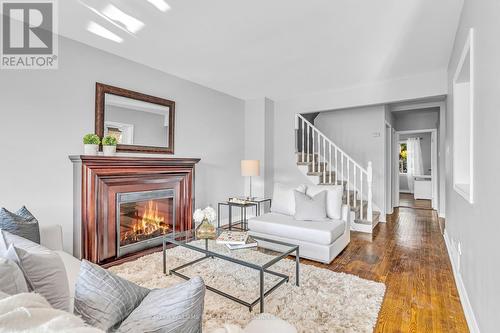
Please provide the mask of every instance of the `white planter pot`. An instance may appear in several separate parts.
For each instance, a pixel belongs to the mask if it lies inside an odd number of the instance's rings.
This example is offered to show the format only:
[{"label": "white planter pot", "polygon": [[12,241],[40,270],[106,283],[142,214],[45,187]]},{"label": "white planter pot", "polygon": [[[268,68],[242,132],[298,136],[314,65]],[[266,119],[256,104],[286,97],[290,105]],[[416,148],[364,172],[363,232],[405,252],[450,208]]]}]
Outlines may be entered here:
[{"label": "white planter pot", "polygon": [[84,154],[87,155],[97,155],[98,153],[99,145],[95,144],[84,144]]},{"label": "white planter pot", "polygon": [[116,152],[116,146],[103,146],[103,150],[104,156],[114,156]]}]

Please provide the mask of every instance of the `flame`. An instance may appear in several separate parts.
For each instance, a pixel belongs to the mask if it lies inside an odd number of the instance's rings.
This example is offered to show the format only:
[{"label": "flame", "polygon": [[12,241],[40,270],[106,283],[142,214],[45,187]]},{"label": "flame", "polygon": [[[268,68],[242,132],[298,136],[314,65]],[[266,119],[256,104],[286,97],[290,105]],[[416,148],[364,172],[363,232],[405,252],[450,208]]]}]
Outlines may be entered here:
[{"label": "flame", "polygon": [[125,233],[122,238],[123,241],[137,241],[146,238],[150,235],[157,234],[164,234],[168,233],[169,226],[165,222],[165,217],[159,213],[158,202],[150,201],[147,203],[147,207],[141,219],[137,219],[132,226],[132,230]]}]

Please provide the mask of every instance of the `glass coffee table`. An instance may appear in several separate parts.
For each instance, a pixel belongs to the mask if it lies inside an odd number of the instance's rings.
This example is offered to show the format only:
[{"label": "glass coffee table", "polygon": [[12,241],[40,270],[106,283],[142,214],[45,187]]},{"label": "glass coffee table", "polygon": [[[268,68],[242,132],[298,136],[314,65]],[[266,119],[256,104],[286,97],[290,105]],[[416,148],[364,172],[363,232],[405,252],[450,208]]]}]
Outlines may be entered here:
[{"label": "glass coffee table", "polygon": [[[208,259],[216,258],[259,271],[259,297],[253,301],[248,302],[239,298],[207,285],[207,289],[218,294],[247,307],[251,312],[255,305],[260,304],[260,313],[264,312],[264,299],[284,283],[289,281],[290,276],[270,270],[270,267],[293,253],[295,254],[295,272],[296,276],[295,283],[299,287],[299,247],[296,245],[259,237],[250,236],[259,243],[257,247],[244,249],[232,250],[228,249],[224,244],[217,244],[215,239],[203,239],[201,240],[196,238],[195,230],[188,230],[188,231],[172,233],[163,237],[163,273],[167,275],[166,264],[166,250],[167,244],[172,244],[204,254],[204,256],[177,267],[168,270],[168,275],[173,274],[184,279],[189,280],[190,278],[180,272],[182,269]],[[279,248],[279,251],[266,252],[271,258],[260,256],[245,255],[245,253],[252,254],[251,251],[260,251],[265,248],[267,242]],[[269,274],[278,278],[279,281],[266,290],[264,284],[264,274]],[[217,236],[225,230],[217,228]]]}]

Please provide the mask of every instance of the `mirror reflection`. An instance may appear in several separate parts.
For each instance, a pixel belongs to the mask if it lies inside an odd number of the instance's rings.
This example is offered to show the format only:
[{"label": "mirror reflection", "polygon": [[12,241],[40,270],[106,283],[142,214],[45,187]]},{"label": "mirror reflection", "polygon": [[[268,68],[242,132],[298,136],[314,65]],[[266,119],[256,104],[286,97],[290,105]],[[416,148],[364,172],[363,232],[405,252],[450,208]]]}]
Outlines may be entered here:
[{"label": "mirror reflection", "polygon": [[119,144],[158,147],[169,147],[169,132],[170,128],[169,119],[170,108],[167,106],[156,104],[106,93],[104,104],[105,109],[104,116],[104,136],[109,135],[113,136],[117,139]]}]

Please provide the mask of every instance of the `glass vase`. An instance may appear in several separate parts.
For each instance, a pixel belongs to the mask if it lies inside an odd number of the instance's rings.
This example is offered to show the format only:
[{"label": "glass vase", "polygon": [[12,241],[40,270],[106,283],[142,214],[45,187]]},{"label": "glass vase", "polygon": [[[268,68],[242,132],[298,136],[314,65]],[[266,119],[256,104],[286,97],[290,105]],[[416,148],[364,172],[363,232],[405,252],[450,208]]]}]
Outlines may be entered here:
[{"label": "glass vase", "polygon": [[216,230],[215,226],[211,224],[208,220],[209,219],[203,219],[202,223],[197,227],[196,232],[196,237],[199,239],[214,239],[216,235]]}]

